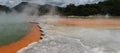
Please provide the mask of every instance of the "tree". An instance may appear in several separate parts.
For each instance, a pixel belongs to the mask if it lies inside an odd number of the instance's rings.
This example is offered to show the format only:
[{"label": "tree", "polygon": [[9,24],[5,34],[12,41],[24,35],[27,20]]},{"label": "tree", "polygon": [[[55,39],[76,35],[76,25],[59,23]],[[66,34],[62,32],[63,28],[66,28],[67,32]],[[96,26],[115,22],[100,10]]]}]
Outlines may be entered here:
[{"label": "tree", "polygon": [[0,5],[0,12],[6,12],[7,13],[11,11],[9,7],[4,6]]}]

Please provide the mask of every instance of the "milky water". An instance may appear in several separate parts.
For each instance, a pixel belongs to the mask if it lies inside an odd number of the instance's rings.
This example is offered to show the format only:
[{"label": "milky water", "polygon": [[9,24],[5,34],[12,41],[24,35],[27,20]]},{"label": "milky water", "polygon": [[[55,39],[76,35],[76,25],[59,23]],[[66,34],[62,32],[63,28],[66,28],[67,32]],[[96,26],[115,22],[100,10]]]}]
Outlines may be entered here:
[{"label": "milky water", "polygon": [[22,49],[17,52],[18,53],[120,53],[120,29],[112,28],[89,28],[79,27],[67,26],[57,25],[49,24],[39,21],[39,27],[40,25],[42,29],[44,32],[42,33],[46,35],[42,37],[44,38],[43,39],[37,42],[35,42]]}]

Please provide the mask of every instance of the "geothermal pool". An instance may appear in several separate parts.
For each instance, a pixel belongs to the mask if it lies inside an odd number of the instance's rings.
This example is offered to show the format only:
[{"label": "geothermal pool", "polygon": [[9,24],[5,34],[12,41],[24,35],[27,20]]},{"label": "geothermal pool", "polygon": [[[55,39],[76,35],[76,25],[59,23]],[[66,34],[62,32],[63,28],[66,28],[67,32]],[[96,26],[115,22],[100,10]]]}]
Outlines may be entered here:
[{"label": "geothermal pool", "polygon": [[56,25],[45,23],[42,21],[44,20],[40,21],[39,20],[39,25],[42,29],[40,30],[43,30],[43,34],[45,34],[45,36],[43,36],[43,39],[37,42],[35,42],[22,49],[17,52],[18,53],[120,53],[120,29],[118,28],[91,28],[87,27],[86,29],[86,27],[70,26],[60,25]]}]

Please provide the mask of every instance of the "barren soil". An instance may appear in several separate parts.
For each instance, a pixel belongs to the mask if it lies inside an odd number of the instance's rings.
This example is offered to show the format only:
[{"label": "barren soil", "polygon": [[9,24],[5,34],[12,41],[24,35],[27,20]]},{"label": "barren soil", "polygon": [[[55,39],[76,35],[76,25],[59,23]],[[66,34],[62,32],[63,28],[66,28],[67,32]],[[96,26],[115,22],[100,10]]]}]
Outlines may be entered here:
[{"label": "barren soil", "polygon": [[101,27],[114,28],[119,28],[120,26],[120,20],[104,19],[63,19],[59,20],[49,22],[46,23],[48,23],[60,25],[69,25],[67,26],[71,25],[69,26],[75,26],[88,27]]}]

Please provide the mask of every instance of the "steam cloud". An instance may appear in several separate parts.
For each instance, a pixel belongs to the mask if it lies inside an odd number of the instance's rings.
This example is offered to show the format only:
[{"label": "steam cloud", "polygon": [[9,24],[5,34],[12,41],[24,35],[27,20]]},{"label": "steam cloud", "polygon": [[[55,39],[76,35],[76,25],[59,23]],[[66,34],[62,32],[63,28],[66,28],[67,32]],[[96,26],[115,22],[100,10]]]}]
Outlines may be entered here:
[{"label": "steam cloud", "polygon": [[13,7],[17,5],[22,2],[36,3],[37,4],[43,5],[47,4],[55,6],[65,7],[67,5],[71,4],[75,4],[76,6],[79,5],[91,4],[94,3],[103,2],[105,0],[0,0],[0,4],[3,5],[7,6],[12,8]]},{"label": "steam cloud", "polygon": [[36,21],[36,19],[38,16],[38,7],[39,6],[30,4],[26,6],[25,5],[24,10],[23,8],[21,12],[17,12],[16,10],[12,9],[11,12],[7,13],[3,11],[4,12],[0,12],[0,24],[4,24],[15,23],[22,23],[32,21]]}]

